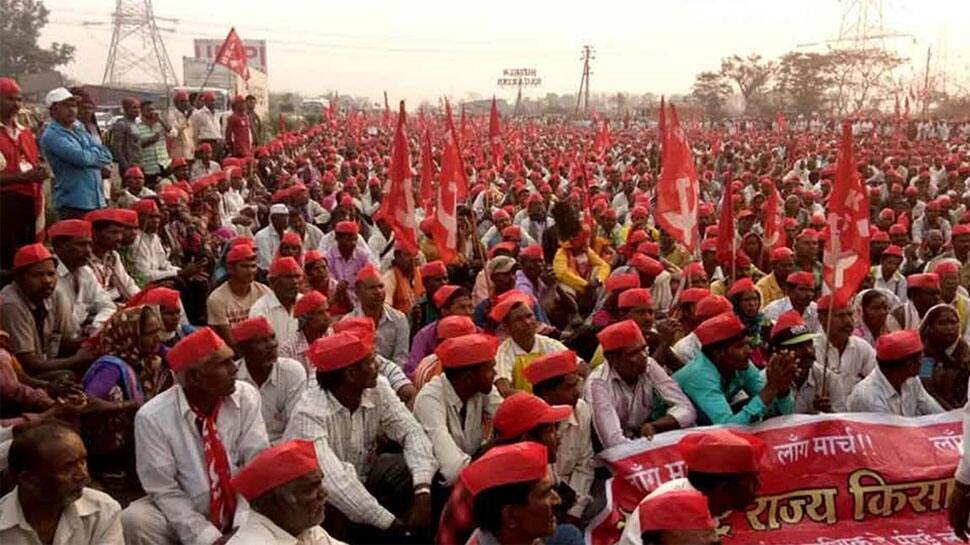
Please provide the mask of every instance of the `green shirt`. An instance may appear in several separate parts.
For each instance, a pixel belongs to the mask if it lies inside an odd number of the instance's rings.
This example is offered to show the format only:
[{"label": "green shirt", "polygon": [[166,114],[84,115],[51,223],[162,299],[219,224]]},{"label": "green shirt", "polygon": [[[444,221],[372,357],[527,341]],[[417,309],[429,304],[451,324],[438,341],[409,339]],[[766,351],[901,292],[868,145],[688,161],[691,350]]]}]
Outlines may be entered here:
[{"label": "green shirt", "polygon": [[[728,379],[723,378],[713,362],[702,352],[698,352],[696,356],[685,366],[673,374],[673,377],[698,410],[699,414],[698,425],[704,424],[705,417],[712,424],[746,424],[760,420],[769,414],[792,414],[794,410],[794,400],[790,391],[786,396],[775,400],[770,407],[765,405],[759,395],[767,382],[763,375],[750,361],[744,370],[736,372]],[[740,391],[746,392],[750,399],[736,414],[731,407],[731,402]]]}]

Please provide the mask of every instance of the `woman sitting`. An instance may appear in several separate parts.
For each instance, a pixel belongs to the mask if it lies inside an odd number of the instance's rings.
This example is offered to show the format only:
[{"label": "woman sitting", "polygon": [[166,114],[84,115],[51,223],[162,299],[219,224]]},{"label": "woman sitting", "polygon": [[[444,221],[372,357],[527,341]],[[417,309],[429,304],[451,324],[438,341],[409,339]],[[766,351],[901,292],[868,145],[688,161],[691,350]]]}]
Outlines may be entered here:
[{"label": "woman sitting", "polygon": [[970,376],[970,347],[961,337],[959,331],[959,316],[955,308],[946,304],[938,304],[928,310],[920,325],[920,336],[924,347],[923,360],[920,372],[926,390],[947,410],[963,407],[967,401],[967,389]]},{"label": "woman sitting", "polygon": [[735,313],[745,327],[752,350],[750,361],[760,368],[764,367],[770,355],[767,340],[770,336],[771,321],[760,312],[761,302],[761,295],[750,278],[742,278],[733,283],[727,293],[727,297],[731,302]]}]

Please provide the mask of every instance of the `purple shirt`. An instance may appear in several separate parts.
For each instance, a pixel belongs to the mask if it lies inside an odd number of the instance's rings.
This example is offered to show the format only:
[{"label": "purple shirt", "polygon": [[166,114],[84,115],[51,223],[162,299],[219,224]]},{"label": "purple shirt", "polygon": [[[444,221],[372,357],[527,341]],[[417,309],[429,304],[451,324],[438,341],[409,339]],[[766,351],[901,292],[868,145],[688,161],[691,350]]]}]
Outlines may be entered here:
[{"label": "purple shirt", "polygon": [[431,354],[434,350],[438,343],[437,325],[437,321],[434,321],[420,329],[415,335],[412,341],[411,348],[407,362],[404,369],[405,374],[411,379],[417,367],[423,358]]},{"label": "purple shirt", "polygon": [[356,306],[357,300],[356,290],[354,289],[358,272],[370,263],[368,253],[356,247],[349,260],[345,260],[342,256],[337,245],[334,245],[327,253],[327,257],[331,280],[332,279],[337,282],[346,281],[348,285],[347,293],[352,305]]}]

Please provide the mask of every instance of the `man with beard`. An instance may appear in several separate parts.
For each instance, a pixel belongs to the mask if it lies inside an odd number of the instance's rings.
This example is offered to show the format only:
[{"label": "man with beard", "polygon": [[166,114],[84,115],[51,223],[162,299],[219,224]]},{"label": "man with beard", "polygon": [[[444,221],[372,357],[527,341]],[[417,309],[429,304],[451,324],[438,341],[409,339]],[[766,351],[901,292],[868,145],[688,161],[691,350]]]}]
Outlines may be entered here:
[{"label": "man with beard", "polygon": [[774,321],[783,313],[794,310],[800,314],[808,327],[814,332],[821,332],[821,326],[819,322],[817,305],[814,300],[815,290],[814,278],[811,273],[800,271],[789,274],[782,284],[785,288],[785,297],[776,300],[764,307],[762,311],[766,319]]}]

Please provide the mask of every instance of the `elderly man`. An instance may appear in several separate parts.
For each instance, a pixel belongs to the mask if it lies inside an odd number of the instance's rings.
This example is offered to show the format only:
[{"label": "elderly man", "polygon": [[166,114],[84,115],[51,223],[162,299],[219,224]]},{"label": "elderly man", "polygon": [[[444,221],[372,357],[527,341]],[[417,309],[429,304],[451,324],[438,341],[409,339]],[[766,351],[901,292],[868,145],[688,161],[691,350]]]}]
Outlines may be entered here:
[{"label": "elderly man", "polygon": [[478,334],[471,334],[446,340],[435,350],[443,369],[443,374],[431,379],[419,393],[415,402],[415,417],[422,425],[431,440],[445,486],[453,486],[460,472],[489,438],[488,424],[493,418],[496,410],[502,400],[494,386],[496,344],[493,338]]},{"label": "elderly man", "polygon": [[249,317],[250,309],[263,297],[271,292],[269,287],[255,280],[257,273],[257,254],[253,247],[245,242],[241,242],[230,248],[225,260],[229,275],[227,280],[209,294],[206,303],[208,323],[224,340],[230,341],[229,331],[232,327]]},{"label": "elderly man", "polygon": [[288,358],[278,357],[277,351],[278,345],[275,334],[268,320],[263,316],[258,316],[240,322],[232,328],[232,336],[237,352],[241,357],[238,367],[237,380],[251,384],[259,391],[261,400],[261,411],[270,443],[275,444],[279,442],[294,408],[307,386],[307,375],[303,366],[298,362]]},{"label": "elderly man", "polygon": [[119,503],[103,492],[87,487],[90,482],[87,466],[87,452],[78,433],[59,420],[45,420],[33,424],[16,432],[9,451],[9,470],[16,484],[13,490],[0,499],[0,541],[5,545],[24,545],[40,543],[58,545],[125,545],[120,519],[121,508]]},{"label": "elderly man", "polygon": [[906,279],[908,300],[902,303],[891,311],[890,318],[895,321],[901,329],[912,330],[918,330],[921,322],[927,311],[933,306],[942,302],[939,274],[932,273],[911,274]]},{"label": "elderly man", "polygon": [[671,492],[643,500],[629,516],[627,526],[635,526],[641,534],[637,537],[634,530],[624,531],[623,537],[628,537],[631,545],[666,545],[671,544],[716,545],[720,543],[717,534],[717,521],[712,517],[708,507],[708,499],[698,491],[683,490]]},{"label": "elderly man", "polygon": [[[789,311],[779,316],[771,331],[770,342],[772,352],[789,351],[796,361],[796,372],[792,386],[795,403],[794,414],[815,414],[819,413],[844,412],[846,396],[839,391],[841,383],[835,373],[826,373],[821,366],[815,364],[815,350],[813,341],[818,335],[810,329],[797,311]],[[836,406],[832,405],[832,398],[837,401]]]},{"label": "elderly man", "polygon": [[121,514],[127,545],[225,542],[248,512],[231,485],[231,474],[269,446],[260,408],[260,394],[249,384],[236,381],[237,368],[233,360],[233,352],[215,332],[208,328],[201,328],[178,343],[167,355],[168,364],[177,377],[177,384],[145,403],[135,417],[135,445],[138,476],[147,496],[132,503]]},{"label": "elderly man", "polygon": [[106,147],[96,142],[77,119],[77,102],[75,97],[64,88],[56,88],[46,95],[45,102],[50,111],[51,121],[46,125],[40,140],[41,149],[54,175],[53,191],[56,208],[61,219],[81,219],[87,212],[107,206],[102,176],[113,160],[111,153]]},{"label": "elderly man", "polygon": [[[386,379],[401,401],[407,406],[409,410],[413,409],[413,404],[417,391],[410,380],[396,363],[375,352],[375,359],[377,364],[378,372]],[[368,338],[374,338],[376,334],[376,329],[372,319],[363,316],[355,317],[346,315],[332,326],[333,333],[347,332]]]},{"label": "elderly man", "polygon": [[[431,443],[418,423],[376,368],[373,338],[345,331],[318,339],[310,348],[309,357],[317,370],[316,381],[319,387],[308,390],[296,407],[284,435],[285,439],[306,439],[315,441],[318,460],[324,473],[324,486],[332,497],[330,503],[336,511],[324,525],[356,538],[347,541],[372,542],[375,533],[397,535],[431,526],[431,483],[437,467]],[[403,454],[377,454],[379,435],[403,446]]]},{"label": "elderly man", "polygon": [[394,245],[393,259],[390,266],[382,276],[386,294],[385,302],[406,315],[417,301],[417,297],[423,295],[424,289],[417,265],[417,256],[406,244],[399,242]]},{"label": "elderly man", "polygon": [[797,311],[802,317],[808,327],[814,332],[821,332],[821,325],[819,321],[817,305],[814,300],[815,290],[814,278],[810,272],[799,271],[790,273],[782,283],[785,289],[785,296],[775,300],[762,309],[765,318],[771,321],[776,321],[781,314],[793,310]]},{"label": "elderly man", "polygon": [[308,377],[313,374],[313,367],[308,358],[308,350],[311,343],[329,332],[333,319],[330,313],[330,305],[328,299],[321,292],[311,289],[298,299],[293,308],[293,317],[297,319],[298,325],[298,331],[288,343],[279,345],[279,356],[290,358],[299,362],[304,368]]},{"label": "elderly man", "polygon": [[538,334],[538,324],[533,310],[534,302],[532,298],[516,290],[505,293],[491,310],[490,317],[494,322],[502,325],[508,336],[499,346],[496,358],[496,385],[503,397],[507,397],[517,390],[531,391],[531,385],[523,374],[526,368],[535,360],[545,355],[566,350],[565,345],[555,339]]},{"label": "elderly man", "polygon": [[297,320],[294,316],[294,307],[299,297],[299,287],[302,276],[302,270],[296,260],[291,257],[280,257],[274,260],[269,270],[270,291],[254,303],[249,312],[249,317],[265,316],[269,321],[275,333],[278,342],[285,345],[291,342],[293,337],[298,334],[299,325]]},{"label": "elderly man", "polygon": [[88,336],[98,329],[115,313],[116,307],[107,291],[100,285],[88,264],[91,252],[91,224],[84,220],[61,220],[47,230],[58,262],[57,269],[58,280],[56,290],[66,300],[71,304],[73,324],[65,334]]},{"label": "elderly man", "polygon": [[394,362],[403,369],[408,359],[409,339],[407,317],[401,312],[386,303],[384,284],[378,270],[372,266],[368,266],[359,271],[356,278],[355,288],[358,304],[349,315],[356,317],[363,316],[372,319],[376,325],[377,334],[375,347],[378,354]]},{"label": "elderly man", "polygon": [[853,334],[854,328],[853,312],[847,303],[836,301],[828,294],[818,300],[819,317],[823,332],[814,338],[815,356],[816,365],[829,367],[827,372],[840,385],[828,392],[831,403],[836,407],[844,406],[848,396],[856,385],[876,368],[876,355],[872,346],[864,339]]},{"label": "elderly man", "polygon": [[852,412],[871,412],[910,417],[941,413],[945,410],[924,388],[918,375],[922,359],[923,345],[918,331],[903,330],[882,335],[876,341],[876,355],[878,366],[853,388],[847,402],[848,410]]},{"label": "elderly man", "polygon": [[270,265],[277,254],[282,238],[286,232],[289,220],[289,210],[285,204],[278,203],[271,205],[269,213],[269,223],[271,224],[256,232],[255,237],[258,258],[257,263],[260,269],[264,271],[268,270]]},{"label": "elderly man", "polygon": [[250,504],[251,511],[246,521],[230,539],[227,545],[290,545],[296,543],[303,545],[344,545],[328,535],[320,526],[324,516],[326,494],[323,485],[323,475],[318,466],[314,444],[310,441],[295,440],[278,445],[264,451],[257,456],[233,478],[232,485]]},{"label": "elderly man", "polygon": [[[629,319],[606,327],[597,334],[607,362],[594,370],[585,384],[584,396],[592,411],[593,426],[602,445],[607,448],[641,437],[652,439],[654,434],[675,429],[690,427],[696,419],[696,412],[685,394],[677,384],[647,353],[647,344],[637,323]],[[662,400],[667,408],[662,416],[654,418],[654,413]]]}]

